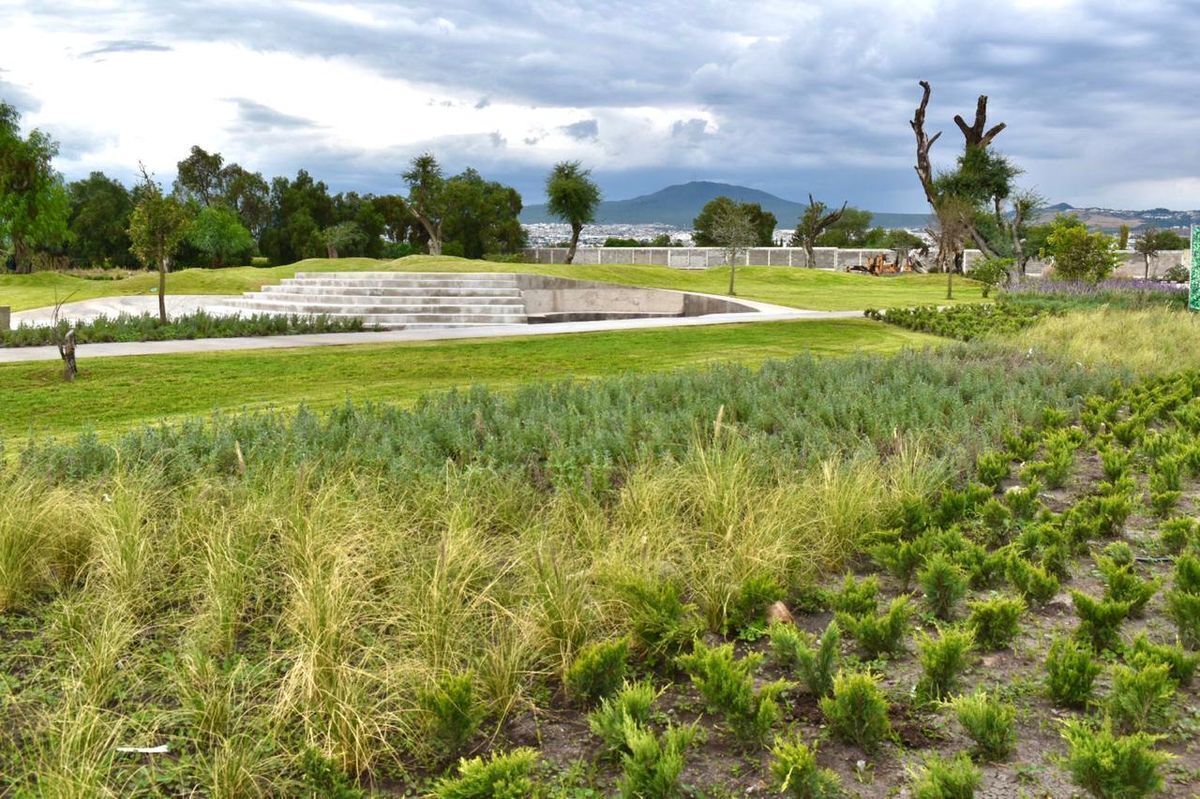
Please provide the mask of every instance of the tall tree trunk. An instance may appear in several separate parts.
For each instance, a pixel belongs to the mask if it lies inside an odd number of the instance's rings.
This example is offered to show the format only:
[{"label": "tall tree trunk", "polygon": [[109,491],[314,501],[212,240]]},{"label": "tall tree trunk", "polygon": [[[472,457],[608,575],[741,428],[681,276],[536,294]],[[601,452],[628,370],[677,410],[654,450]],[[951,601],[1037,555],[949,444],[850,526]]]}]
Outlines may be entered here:
[{"label": "tall tree trunk", "polygon": [[736,258],[730,260],[729,264],[730,268],[728,291],[728,296],[735,296],[735,292]]},{"label": "tall tree trunk", "polygon": [[571,227],[572,231],[572,235],[568,251],[565,260],[565,264],[569,265],[573,263],[582,229],[582,225],[578,223],[572,223]]},{"label": "tall tree trunk", "polygon": [[32,272],[32,257],[31,248],[27,245],[23,239],[13,236],[13,252],[17,274],[27,274]]},{"label": "tall tree trunk", "polygon": [[815,268],[815,254],[813,244],[810,240],[805,240],[803,244],[805,255],[805,264],[807,268]]},{"label": "tall tree trunk", "polygon": [[1144,279],[1148,279],[1149,275],[1150,261],[1150,254],[1144,254]]},{"label": "tall tree trunk", "polygon": [[167,272],[169,268],[169,257],[164,256],[160,261],[160,276],[158,292],[159,322],[163,325],[167,325],[167,316],[165,298]]}]

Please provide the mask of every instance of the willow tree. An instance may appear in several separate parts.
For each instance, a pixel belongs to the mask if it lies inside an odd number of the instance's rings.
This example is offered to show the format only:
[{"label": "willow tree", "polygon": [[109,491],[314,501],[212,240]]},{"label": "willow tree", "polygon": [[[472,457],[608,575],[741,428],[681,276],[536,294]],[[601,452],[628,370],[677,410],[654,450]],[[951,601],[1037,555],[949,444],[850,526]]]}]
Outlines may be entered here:
[{"label": "willow tree", "polygon": [[190,226],[190,215],[186,207],[173,196],[164,195],[161,188],[142,165],[142,183],[138,190],[139,200],[131,216],[129,234],[134,255],[148,268],[158,268],[159,274],[158,304],[160,324],[167,324],[165,296],[166,290],[166,278],[179,245],[186,239]]},{"label": "willow tree", "polygon": [[580,161],[567,161],[556,164],[546,181],[547,211],[571,226],[570,243],[565,263],[573,263],[582,229],[584,225],[594,221],[596,211],[601,200],[601,191],[590,176],[591,170],[582,168]]}]

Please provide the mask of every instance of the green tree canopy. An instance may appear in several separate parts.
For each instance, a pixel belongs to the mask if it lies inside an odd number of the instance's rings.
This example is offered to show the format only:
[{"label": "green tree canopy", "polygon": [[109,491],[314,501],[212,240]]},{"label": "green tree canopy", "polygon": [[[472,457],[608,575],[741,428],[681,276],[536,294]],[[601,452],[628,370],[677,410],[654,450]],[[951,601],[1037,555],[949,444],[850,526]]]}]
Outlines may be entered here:
[{"label": "green tree canopy", "polygon": [[70,204],[68,253],[74,262],[86,266],[117,267],[132,266],[137,262],[130,250],[131,244],[128,234],[129,221],[133,210],[133,200],[130,193],[122,183],[97,171],[84,178],[69,185]]},{"label": "green tree canopy", "polygon": [[488,253],[511,253],[519,251],[525,244],[526,234],[518,219],[523,206],[521,195],[514,189],[498,182],[485,180],[473,169],[469,169],[445,182],[444,195],[446,213],[442,226],[445,243],[454,245],[448,252],[470,258],[481,258]]},{"label": "green tree canopy", "polygon": [[773,238],[778,219],[773,214],[764,210],[759,203],[740,203],[724,195],[711,199],[702,209],[693,222],[694,233],[693,239],[696,246],[726,246],[718,240],[716,227],[718,220],[728,221],[733,218],[730,214],[733,209],[739,209],[753,228],[755,236],[750,246],[770,246],[774,243]]},{"label": "green tree canopy", "polygon": [[1088,231],[1086,225],[1076,217],[1059,215],[1051,224],[1042,255],[1053,259],[1054,274],[1060,278],[1085,280],[1095,282],[1108,277],[1118,264],[1114,238],[1103,233]]},{"label": "green tree canopy", "polygon": [[590,170],[583,169],[579,161],[567,161],[556,164],[546,181],[547,211],[570,225],[572,233],[565,263],[572,264],[583,226],[593,221],[601,198],[600,189],[590,176]]},{"label": "green tree canopy", "polygon": [[234,210],[220,205],[213,205],[201,209],[190,226],[187,240],[195,248],[208,256],[214,268],[225,266],[240,258],[248,257],[252,253],[255,242],[249,230],[242,224],[238,215]]},{"label": "green tree canopy", "polygon": [[410,210],[424,229],[427,237],[429,254],[439,256],[442,252],[444,218],[447,212],[446,181],[440,164],[432,153],[425,153],[414,158],[409,169],[401,175],[410,188],[407,203]]},{"label": "green tree canopy", "polygon": [[39,249],[55,247],[63,243],[68,235],[69,199],[67,189],[61,177],[52,167],[52,160],[58,151],[57,143],[46,134],[36,129],[23,138],[19,129],[20,115],[12,105],[0,102],[0,245],[10,250],[20,271],[29,271],[32,267],[34,253]]},{"label": "green tree canopy", "polygon": [[147,268],[158,268],[160,276],[158,296],[160,323],[166,324],[167,318],[165,302],[166,278],[177,250],[189,233],[190,215],[186,206],[173,196],[164,195],[160,187],[143,167],[143,182],[138,188],[138,202],[131,215],[129,233],[133,253]]}]

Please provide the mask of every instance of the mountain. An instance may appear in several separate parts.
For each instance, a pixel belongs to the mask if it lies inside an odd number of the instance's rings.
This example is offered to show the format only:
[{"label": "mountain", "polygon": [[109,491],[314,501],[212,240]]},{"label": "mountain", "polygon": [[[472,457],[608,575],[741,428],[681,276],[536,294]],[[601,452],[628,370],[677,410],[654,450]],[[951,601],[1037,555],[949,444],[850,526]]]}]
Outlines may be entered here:
[{"label": "mountain", "polygon": [[[696,181],[667,187],[654,193],[625,200],[604,201],[599,205],[595,224],[663,224],[690,230],[693,221],[705,204],[716,197],[724,195],[740,202],[759,203],[763,208],[776,216],[780,228],[791,229],[807,205],[790,201],[760,190],[736,185],[705,181]],[[887,227],[920,228],[928,224],[928,214],[875,213],[873,225]],[[547,214],[545,205],[534,205],[524,208],[520,220],[527,224],[554,222],[560,221]]]},{"label": "mountain", "polygon": [[1096,207],[1075,207],[1067,203],[1060,203],[1043,208],[1038,217],[1038,222],[1046,222],[1061,214],[1076,215],[1092,229],[1113,233],[1117,232],[1122,225],[1128,225],[1134,234],[1148,226],[1185,232],[1192,225],[1200,225],[1200,211],[1178,211],[1162,208],[1139,210],[1127,210]]}]

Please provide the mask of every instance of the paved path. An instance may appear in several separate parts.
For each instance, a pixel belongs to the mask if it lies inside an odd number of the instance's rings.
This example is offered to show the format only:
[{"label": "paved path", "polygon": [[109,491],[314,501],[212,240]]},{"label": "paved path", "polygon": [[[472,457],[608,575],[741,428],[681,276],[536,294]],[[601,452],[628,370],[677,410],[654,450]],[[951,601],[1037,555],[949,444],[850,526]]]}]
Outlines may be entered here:
[{"label": "paved path", "polygon": [[[758,313],[715,314],[696,317],[676,317],[519,325],[502,325],[465,328],[421,328],[391,331],[289,335],[261,337],[201,339],[150,342],[87,344],[78,346],[77,357],[82,360],[88,358],[334,346],[472,339],[682,327],[753,322],[862,318],[862,311],[810,311],[739,299],[742,303],[757,307]],[[69,318],[82,318],[89,312],[114,314],[114,306],[133,313],[145,312],[136,303],[124,302],[114,305],[114,300],[147,302],[157,309],[156,297],[123,297],[74,303]],[[56,347],[0,348],[0,363],[28,362],[60,359]],[[179,302],[177,313],[187,308],[220,311],[222,297],[193,295],[168,298]],[[30,314],[49,313],[41,309],[14,314],[14,326]]]},{"label": "paved path", "polygon": [[[100,298],[66,303],[61,308],[61,317],[78,322],[91,322],[100,316],[115,317],[122,314],[138,315],[158,313],[158,295],[128,295]],[[191,314],[201,310],[220,316],[238,315],[246,312],[224,306],[225,302],[233,297],[218,295],[174,295],[168,294],[166,298],[168,316]],[[50,306],[41,308],[13,313],[11,323],[14,328],[23,324],[34,326],[48,326],[52,324],[55,309]]]}]

